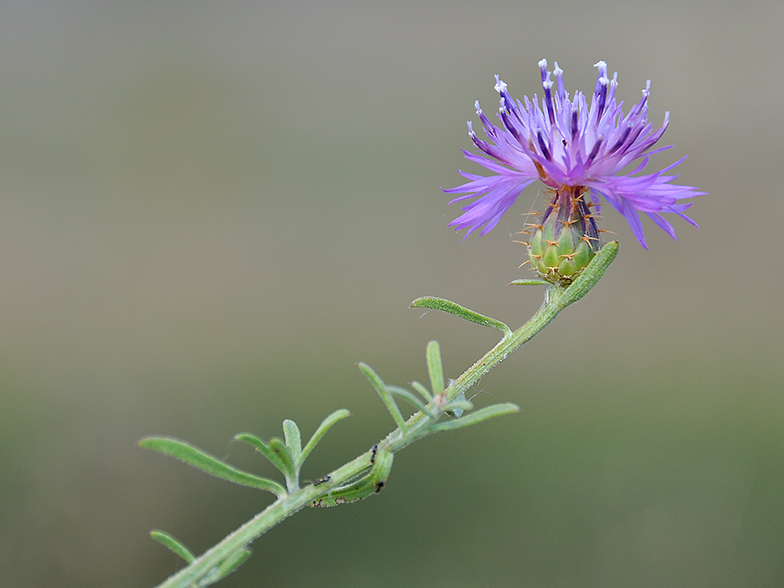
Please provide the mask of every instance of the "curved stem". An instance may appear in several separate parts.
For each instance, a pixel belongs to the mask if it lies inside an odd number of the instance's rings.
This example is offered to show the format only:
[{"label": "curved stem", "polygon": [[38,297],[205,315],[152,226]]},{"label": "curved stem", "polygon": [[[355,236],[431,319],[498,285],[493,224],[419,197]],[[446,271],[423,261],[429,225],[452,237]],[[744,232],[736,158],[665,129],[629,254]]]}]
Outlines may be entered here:
[{"label": "curved stem", "polygon": [[317,486],[310,485],[300,490],[279,499],[197,558],[190,564],[161,583],[157,588],[192,588],[200,586],[199,582],[211,573],[214,568],[231,556],[238,550],[244,547],[289,516],[294,514],[321,496],[371,467],[371,450],[331,472],[329,481]]},{"label": "curved stem", "polygon": [[[328,474],[327,481],[316,486],[311,485],[282,497],[178,572],[162,583],[156,588],[194,588],[222,562],[288,517],[331,490],[364,473],[371,467],[374,451],[370,450]],[[548,325],[563,309],[580,299],[597,283],[617,254],[619,246],[618,242],[611,242],[604,246],[576,281],[568,287],[548,286],[544,304],[531,319],[516,331],[505,334],[501,341],[448,386],[443,393],[451,401],[466,391],[512,352],[531,339]],[[429,434],[428,427],[430,418],[420,410],[406,421],[405,434],[399,427],[378,444],[395,453]]]},{"label": "curved stem", "polygon": [[[531,339],[542,330],[559,314],[562,309],[551,303],[546,302],[527,323],[509,335],[503,337],[501,341],[455,380],[446,390],[449,399],[453,399],[465,392],[493,368],[503,361],[509,354]],[[550,289],[557,288],[550,285]]]},{"label": "curved stem", "polygon": [[[584,297],[603,276],[605,271],[617,256],[619,244],[616,240],[605,245],[577,279],[568,287],[548,285],[544,303],[531,319],[518,329],[510,333],[505,334],[499,343],[490,350],[448,386],[445,391],[448,400],[453,400],[469,389],[493,368],[502,362],[507,356],[539,333],[563,310],[568,306]],[[410,444],[403,442],[415,434],[427,421],[423,413],[419,412],[411,416],[406,423],[408,431],[404,438],[397,429],[384,440],[390,451],[397,451]]]}]

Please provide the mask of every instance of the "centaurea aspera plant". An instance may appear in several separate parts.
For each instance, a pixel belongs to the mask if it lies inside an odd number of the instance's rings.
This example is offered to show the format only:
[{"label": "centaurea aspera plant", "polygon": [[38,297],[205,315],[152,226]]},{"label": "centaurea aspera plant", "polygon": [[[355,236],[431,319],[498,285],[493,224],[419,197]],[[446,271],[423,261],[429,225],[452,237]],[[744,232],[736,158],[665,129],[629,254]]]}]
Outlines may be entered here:
[{"label": "centaurea aspera plant", "polygon": [[[561,311],[584,296],[599,281],[619,250],[617,240],[601,246],[596,222],[599,194],[628,220],[637,239],[646,246],[637,211],[645,212],[674,239],[673,229],[660,213],[674,213],[691,222],[683,213],[690,205],[679,200],[701,194],[694,188],[669,183],[677,177],[664,174],[676,164],[653,174],[633,176],[644,169],[667,125],[654,132],[646,120],[648,87],[641,101],[622,118],[622,105],[615,102],[616,81],[607,79],[605,62],[598,62],[599,78],[590,108],[580,92],[571,103],[563,87],[562,74],[556,63],[557,90],[554,97],[545,60],[539,63],[545,94],[540,108],[537,101],[513,102],[501,80],[495,85],[500,94],[503,129],[492,126],[477,105],[478,113],[491,142],[480,141],[471,130],[471,138],[484,155],[464,154],[496,174],[488,177],[462,173],[471,181],[448,192],[466,193],[456,200],[477,197],[451,225],[471,231],[484,224],[483,234],[492,229],[526,186],[539,179],[549,188],[550,203],[540,222],[533,225],[528,257],[542,279],[512,281],[516,285],[545,285],[545,303],[530,320],[514,332],[502,322],[438,297],[423,297],[412,302],[411,308],[438,309],[501,332],[501,341],[453,381],[444,376],[439,343],[431,341],[425,350],[430,387],[412,381],[409,389],[387,384],[367,365],[358,364],[390,414],[397,428],[358,457],[310,483],[302,483],[300,473],[303,463],[330,427],[350,414],[341,408],[327,417],[303,446],[299,427],[291,420],[283,420],[284,439],[273,437],[266,441],[250,433],[239,433],[234,439],[252,446],[282,473],[283,483],[243,471],[183,441],[169,437],[147,437],[139,445],[179,459],[216,477],[271,493],[277,498],[267,508],[198,557],[168,533],[153,530],[152,537],[184,559],[188,565],[158,586],[188,588],[212,585],[237,569],[250,556],[249,543],[305,506],[336,506],[377,494],[387,483],[395,453],[430,434],[458,429],[519,410],[512,403],[499,403],[474,411],[465,393],[503,359],[546,327]],[[625,165],[643,159],[632,174],[620,174]],[[399,405],[401,399],[415,409],[407,419]]]},{"label": "centaurea aspera plant", "polygon": [[[482,235],[493,229],[525,188],[538,179],[547,187],[549,203],[539,222],[530,224],[529,258],[533,267],[543,279],[553,283],[570,284],[601,247],[600,230],[597,225],[600,196],[626,219],[640,244],[647,249],[639,212],[644,212],[675,240],[674,228],[661,213],[674,213],[696,226],[683,212],[692,205],[681,200],[703,194],[695,188],[671,183],[677,176],[668,174],[683,158],[662,170],[641,175],[653,155],[672,146],[653,149],[669,125],[669,111],[665,115],[663,126],[655,131],[647,119],[650,80],[643,91],[641,100],[624,115],[622,102],[616,103],[617,73],[609,80],[605,61],[597,62],[598,79],[589,107],[583,93],[577,91],[571,102],[565,89],[562,71],[555,62],[556,89],[543,58],[539,63],[544,94],[540,102],[535,94],[532,102],[526,96],[523,103],[511,97],[504,82],[497,75],[495,88],[501,96],[498,116],[503,128],[492,125],[477,102],[475,107],[489,141],[480,140],[469,123],[469,135],[481,154],[464,151],[466,158],[487,168],[494,174],[484,177],[460,171],[470,182],[444,192],[464,194],[451,202],[479,197],[463,208],[464,213],[449,224],[457,229],[468,228],[467,235],[482,226]],[[622,173],[633,162],[639,162],[633,171]]]}]

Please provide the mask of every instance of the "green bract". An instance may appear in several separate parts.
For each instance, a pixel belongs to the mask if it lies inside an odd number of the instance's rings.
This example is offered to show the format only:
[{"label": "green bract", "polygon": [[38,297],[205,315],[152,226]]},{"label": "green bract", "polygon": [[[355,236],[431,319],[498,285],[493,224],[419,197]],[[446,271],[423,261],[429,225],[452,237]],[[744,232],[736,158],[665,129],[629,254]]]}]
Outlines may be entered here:
[{"label": "green bract", "polygon": [[591,209],[593,205],[586,202],[580,189],[567,188],[556,192],[540,223],[530,225],[529,258],[532,267],[543,279],[552,284],[566,286],[572,283],[589,264],[601,247],[598,231]]}]

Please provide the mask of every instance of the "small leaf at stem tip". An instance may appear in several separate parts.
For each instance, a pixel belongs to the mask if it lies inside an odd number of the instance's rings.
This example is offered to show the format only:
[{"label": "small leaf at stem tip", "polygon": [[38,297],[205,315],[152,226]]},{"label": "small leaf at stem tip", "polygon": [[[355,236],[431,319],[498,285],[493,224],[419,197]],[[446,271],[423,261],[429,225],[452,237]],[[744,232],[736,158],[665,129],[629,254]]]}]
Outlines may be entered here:
[{"label": "small leaf at stem tip", "polygon": [[350,416],[350,412],[345,409],[338,409],[326,417],[319,426],[302,451],[298,466],[301,466],[315,447],[332,426],[339,421]]},{"label": "small leaf at stem tip", "polygon": [[441,394],[444,390],[444,380],[443,365],[440,350],[440,344],[436,341],[431,341],[427,344],[426,351],[426,355],[427,367],[432,389],[433,395]]},{"label": "small leaf at stem tip", "polygon": [[444,311],[474,323],[499,330],[504,333],[505,336],[511,334],[511,329],[504,323],[471,310],[451,301],[445,299],[434,297],[422,297],[415,300],[411,303],[410,308],[426,308]]},{"label": "small leaf at stem tip", "polygon": [[429,431],[436,432],[454,430],[480,423],[484,421],[495,417],[518,412],[520,410],[518,406],[510,403],[501,403],[486,407],[471,413],[463,417],[449,421],[440,422],[431,426]]},{"label": "small leaf at stem tip", "polygon": [[149,449],[171,456],[216,477],[241,485],[255,488],[273,493],[279,496],[286,495],[286,490],[282,485],[274,481],[247,472],[224,462],[212,455],[179,439],[167,437],[147,437],[138,442],[140,446]]},{"label": "small leaf at stem tip", "polygon": [[519,279],[511,282],[507,285],[513,286],[511,285],[525,285],[540,286],[538,285],[547,286],[551,284],[543,280],[535,279]]},{"label": "small leaf at stem tip", "polygon": [[382,401],[396,424],[405,437],[407,430],[405,421],[399,408],[387,390],[383,380],[366,364],[361,362],[357,365],[364,375],[365,375],[379,395]]},{"label": "small leaf at stem tip", "polygon": [[285,443],[289,450],[293,464],[299,464],[301,452],[302,451],[300,430],[294,421],[286,418],[283,422],[283,426]]},{"label": "small leaf at stem tip", "polygon": [[158,542],[183,559],[188,564],[192,563],[196,558],[194,554],[181,542],[166,532],[159,530],[152,530],[150,533],[151,538]]}]

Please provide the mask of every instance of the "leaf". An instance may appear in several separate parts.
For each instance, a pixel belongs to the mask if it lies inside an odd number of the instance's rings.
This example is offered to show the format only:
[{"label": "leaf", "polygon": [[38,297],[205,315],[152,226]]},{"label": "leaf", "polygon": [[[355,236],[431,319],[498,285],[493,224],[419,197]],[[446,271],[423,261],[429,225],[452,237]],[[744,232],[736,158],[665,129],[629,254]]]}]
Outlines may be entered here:
[{"label": "leaf", "polygon": [[391,385],[387,385],[386,388],[388,392],[405,400],[411,404],[416,409],[428,415],[432,419],[437,420],[437,414],[424,404],[419,398],[409,391],[401,387]]},{"label": "leaf", "polygon": [[511,334],[511,329],[504,323],[466,308],[451,301],[445,299],[434,297],[422,297],[413,301],[410,306],[412,308],[428,308],[447,312],[471,322],[502,331],[505,336]]},{"label": "leaf", "polygon": [[196,558],[194,554],[182,543],[178,540],[164,531],[158,530],[152,530],[150,533],[151,538],[158,542],[183,559],[188,564],[192,563]]},{"label": "leaf", "polygon": [[460,418],[449,421],[440,422],[431,426],[430,429],[433,432],[439,432],[453,430],[477,424],[489,419],[499,416],[515,413],[520,410],[518,406],[511,403],[500,403],[483,408]]},{"label": "leaf", "polygon": [[441,394],[444,390],[444,378],[443,367],[439,343],[436,341],[431,341],[427,344],[426,351],[427,368],[431,384],[431,388],[433,395]]},{"label": "leaf", "polygon": [[286,463],[277,452],[273,451],[267,443],[262,439],[250,433],[245,432],[234,435],[234,440],[237,441],[246,443],[254,447],[257,451],[263,455],[282,473],[286,475],[287,471],[287,467]]},{"label": "leaf", "polygon": [[148,437],[139,442],[140,446],[171,456],[216,477],[238,484],[255,488],[273,493],[280,496],[286,495],[286,490],[282,485],[272,480],[255,475],[235,467],[222,461],[198,448],[178,439],[167,437]]},{"label": "leaf", "polygon": [[305,446],[300,456],[298,467],[302,465],[312,451],[323,437],[334,424],[343,419],[349,417],[351,413],[345,409],[338,409],[325,418]]},{"label": "leaf", "polygon": [[296,477],[296,469],[293,462],[291,453],[284,441],[276,437],[272,437],[268,444],[270,448],[280,459],[284,467],[282,470],[287,479]]},{"label": "leaf", "polygon": [[294,421],[286,418],[283,422],[283,426],[285,443],[288,448],[293,464],[298,464],[300,461],[300,456],[302,451],[300,430]]},{"label": "leaf", "polygon": [[613,241],[604,245],[579,276],[571,285],[564,289],[556,302],[562,309],[579,300],[589,292],[603,276],[607,268],[614,260],[617,255],[620,246],[618,241]]},{"label": "leaf", "polygon": [[398,427],[399,427],[404,436],[406,433],[406,428],[405,421],[399,408],[387,390],[386,386],[379,376],[366,364],[360,362],[358,365],[359,368],[368,379],[379,395],[382,401]]},{"label": "leaf", "polygon": [[412,381],[411,385],[423,398],[427,403],[432,402],[433,397],[429,390],[423,385],[417,381]]},{"label": "leaf", "polygon": [[551,284],[545,280],[537,279],[519,279],[511,282],[507,285],[513,286],[511,285],[528,285],[537,286],[541,285],[544,286],[548,286]]}]

